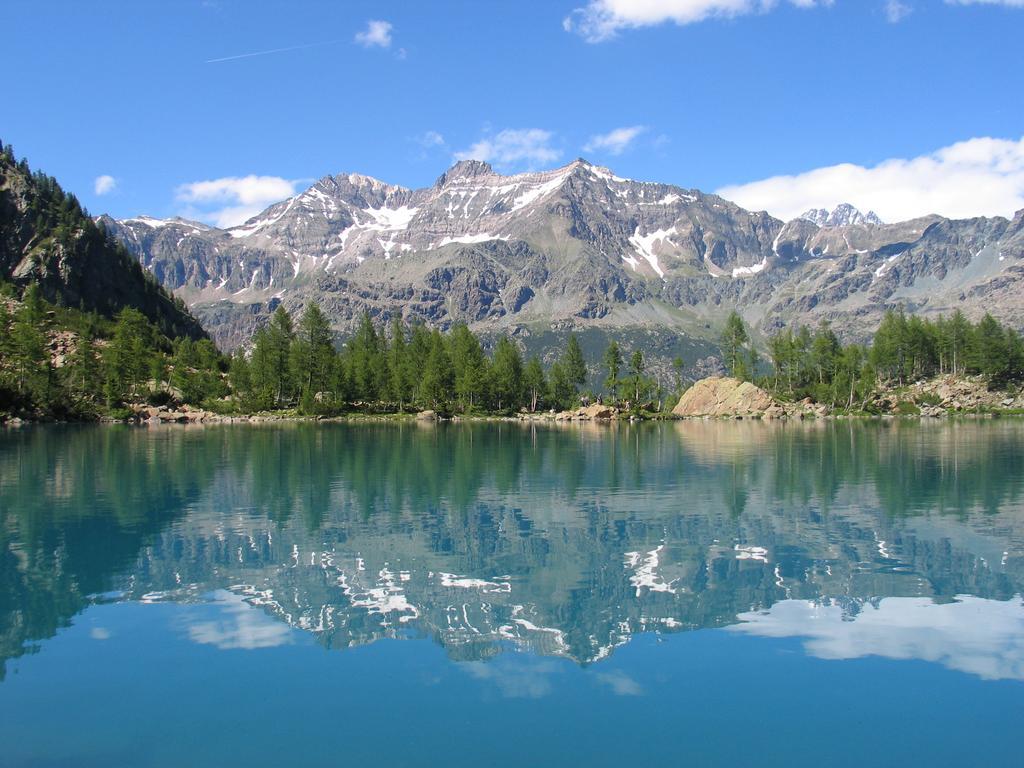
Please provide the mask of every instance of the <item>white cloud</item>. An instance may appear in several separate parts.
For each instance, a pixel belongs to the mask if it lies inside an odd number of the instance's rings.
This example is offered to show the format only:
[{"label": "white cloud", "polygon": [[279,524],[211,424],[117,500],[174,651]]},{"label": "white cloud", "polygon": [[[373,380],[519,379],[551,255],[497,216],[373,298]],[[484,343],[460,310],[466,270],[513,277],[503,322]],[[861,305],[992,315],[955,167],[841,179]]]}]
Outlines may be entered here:
[{"label": "white cloud", "polygon": [[355,41],[366,48],[374,47],[389,48],[392,42],[392,38],[391,34],[393,26],[390,22],[379,20],[370,20],[367,24],[367,28],[355,35]]},{"label": "white cloud", "polygon": [[622,671],[612,671],[596,673],[595,678],[599,683],[608,686],[616,696],[638,696],[643,695],[643,688],[639,683]]},{"label": "white cloud", "polygon": [[416,139],[417,143],[426,148],[442,147],[446,145],[446,142],[443,135],[436,131],[428,130]]},{"label": "white cloud", "polygon": [[561,667],[552,660],[532,658],[524,656],[504,656],[484,662],[470,662],[459,666],[473,678],[494,685],[503,698],[520,699],[539,699],[550,695],[554,690],[553,678],[561,672]]},{"label": "white cloud", "polygon": [[474,159],[489,162],[499,167],[520,166],[531,168],[552,164],[562,155],[561,151],[551,146],[554,133],[533,127],[532,129],[505,129],[495,135],[486,137],[477,142],[467,149],[455,153],[456,160]]},{"label": "white cloud", "polygon": [[1008,602],[965,596],[951,603],[937,604],[926,598],[885,598],[876,605],[864,604],[851,621],[838,605],[821,605],[806,601],[788,600],[775,604],[770,610],[740,614],[737,618],[743,623],[727,628],[731,631],[765,637],[804,637],[807,652],[819,658],[834,660],[858,658],[872,655],[901,660],[921,660],[935,663],[989,680],[1024,680],[1024,608],[1019,597]]},{"label": "white cloud", "polygon": [[595,135],[590,138],[583,148],[585,152],[605,152],[611,155],[621,155],[632,143],[637,137],[647,130],[645,126],[635,125],[637,126],[621,127],[604,134]]},{"label": "white cloud", "polygon": [[1024,8],[1024,0],[946,0],[946,4],[953,5],[994,5],[1012,8]]},{"label": "white cloud", "polygon": [[[599,42],[612,38],[622,29],[644,27],[670,22],[680,25],[692,24],[711,18],[728,18],[751,13],[762,13],[772,10],[779,5],[780,0],[590,0],[586,6],[575,10],[563,22],[563,27],[568,31],[577,33],[589,42]],[[812,8],[832,5],[834,0],[786,0],[789,4],[801,8]]]},{"label": "white cloud", "polygon": [[887,0],[884,9],[887,20],[891,23],[898,23],[913,12],[913,8],[900,0]]},{"label": "white cloud", "polygon": [[117,189],[117,181],[113,176],[107,175],[99,175],[94,181],[94,191],[96,195],[105,195],[111,193]]},{"label": "white cloud", "polygon": [[930,154],[908,159],[890,159],[872,167],[844,163],[795,175],[779,176],[749,183],[722,187],[716,193],[750,210],[764,210],[787,221],[810,208],[831,208],[846,201],[863,210],[875,210],[885,221],[900,221],[935,213],[954,218],[1000,215],[1009,217],[1024,207],[1024,138],[1017,141],[991,138],[975,138],[948,146]]},{"label": "white cloud", "polygon": [[289,625],[267,615],[245,602],[242,597],[226,591],[217,591],[214,596],[214,605],[220,610],[220,616],[217,620],[196,622],[188,626],[188,635],[195,643],[212,645],[222,650],[242,649],[253,650],[290,644],[293,639],[292,631]]},{"label": "white cloud", "polygon": [[176,200],[187,207],[180,215],[214,224],[218,227],[224,228],[238,225],[253,217],[272,204],[294,195],[296,182],[273,176],[262,176],[251,175],[243,177],[231,177],[193,182],[181,185],[176,191]]}]

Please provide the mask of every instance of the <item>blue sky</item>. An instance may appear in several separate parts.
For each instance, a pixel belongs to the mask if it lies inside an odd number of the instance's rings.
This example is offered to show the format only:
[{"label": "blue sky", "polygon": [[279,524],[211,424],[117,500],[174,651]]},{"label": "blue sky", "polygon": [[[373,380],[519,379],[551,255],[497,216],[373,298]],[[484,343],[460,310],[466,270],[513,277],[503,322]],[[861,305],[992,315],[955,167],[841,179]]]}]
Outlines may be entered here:
[{"label": "blue sky", "polygon": [[950,215],[1007,214],[1024,206],[1023,0],[551,0],[527,2],[309,2],[269,0],[66,1],[6,0],[0,64],[6,75],[0,137],[79,196],[93,213],[189,215],[228,225],[324,175],[353,170],[407,186],[429,185],[456,157],[478,156],[507,172],[560,165],[582,155],[629,177],[727,193],[742,204],[786,216],[812,204],[829,206],[846,199],[894,219],[932,210]]}]

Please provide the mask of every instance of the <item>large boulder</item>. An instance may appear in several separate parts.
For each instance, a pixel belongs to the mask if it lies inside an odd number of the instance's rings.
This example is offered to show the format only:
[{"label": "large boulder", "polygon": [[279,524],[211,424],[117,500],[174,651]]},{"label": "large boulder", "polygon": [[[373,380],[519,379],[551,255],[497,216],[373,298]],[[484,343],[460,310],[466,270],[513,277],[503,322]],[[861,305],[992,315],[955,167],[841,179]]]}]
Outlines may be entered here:
[{"label": "large boulder", "polygon": [[681,417],[709,416],[714,417],[732,417],[754,415],[761,415],[778,405],[769,393],[751,383],[724,377],[710,377],[697,382],[683,394],[673,411],[674,415]]},{"label": "large boulder", "polygon": [[595,403],[585,407],[578,409],[575,414],[575,418],[583,420],[591,419],[594,420],[609,420],[615,418],[618,413],[617,408],[602,404]]}]

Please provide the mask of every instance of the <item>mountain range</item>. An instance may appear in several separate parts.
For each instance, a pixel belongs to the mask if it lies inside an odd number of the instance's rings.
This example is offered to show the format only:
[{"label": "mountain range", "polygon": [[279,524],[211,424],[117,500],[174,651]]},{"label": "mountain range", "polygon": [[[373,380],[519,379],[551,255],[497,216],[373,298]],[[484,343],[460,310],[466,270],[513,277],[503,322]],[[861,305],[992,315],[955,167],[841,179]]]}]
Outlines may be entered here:
[{"label": "mountain range", "polygon": [[164,286],[181,298],[225,349],[243,344],[279,303],[294,311],[310,300],[319,301],[339,334],[348,333],[365,310],[382,323],[394,315],[444,328],[462,320],[481,333],[510,331],[525,343],[563,332],[628,333],[639,343],[667,333],[712,349],[725,314],[737,308],[757,334],[767,334],[792,323],[816,324],[825,319],[846,339],[867,339],[888,307],[930,315],[959,308],[974,317],[988,310],[1018,328],[1024,324],[1024,210],[1014,216],[953,220],[936,215],[891,224],[849,206],[810,211],[789,223],[698,190],[622,178],[580,158],[561,169],[504,176],[481,161],[459,161],[427,188],[411,190],[357,174],[326,176],[301,193],[271,207],[238,227],[222,229],[179,218],[98,219]]}]

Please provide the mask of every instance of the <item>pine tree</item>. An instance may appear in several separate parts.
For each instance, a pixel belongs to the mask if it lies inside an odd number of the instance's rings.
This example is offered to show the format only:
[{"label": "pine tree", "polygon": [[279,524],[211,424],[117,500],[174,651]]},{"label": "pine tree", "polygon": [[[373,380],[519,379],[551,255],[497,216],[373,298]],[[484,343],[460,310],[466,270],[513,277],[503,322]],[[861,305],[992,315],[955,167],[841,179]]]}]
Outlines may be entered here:
[{"label": "pine tree", "polygon": [[823,320],[811,343],[811,352],[812,364],[819,384],[823,385],[831,381],[834,375],[836,364],[836,360],[841,350],[841,345],[837,337],[827,322]]},{"label": "pine tree", "polygon": [[947,326],[948,340],[948,352],[953,375],[960,373],[964,370],[967,355],[966,351],[970,343],[972,330],[970,323],[958,308],[950,318]]},{"label": "pine tree", "polygon": [[315,409],[318,395],[322,396],[330,389],[334,368],[336,355],[333,344],[333,337],[328,320],[316,302],[309,302],[300,320],[297,334],[291,349],[292,377],[299,389],[304,412],[311,412]]},{"label": "pine tree", "polygon": [[513,409],[518,406],[522,398],[522,360],[518,349],[512,341],[506,336],[501,336],[495,348],[491,370],[491,386],[498,410]]},{"label": "pine tree", "polygon": [[456,394],[465,408],[471,409],[483,400],[487,381],[487,361],[478,338],[462,323],[458,323],[449,334],[451,356],[455,377],[454,386]]},{"label": "pine tree", "polygon": [[721,338],[722,351],[726,365],[732,377],[746,381],[752,373],[748,368],[749,360],[747,349],[749,338],[745,324],[738,312],[732,311],[727,319]]},{"label": "pine tree", "polygon": [[563,365],[568,379],[573,386],[577,388],[584,386],[587,380],[587,368],[585,359],[578,339],[575,334],[569,334]]},{"label": "pine tree", "polygon": [[642,351],[636,348],[632,354],[630,361],[630,370],[634,401],[634,405],[638,405],[641,398],[641,388],[644,381],[644,375],[645,366]]},{"label": "pine tree", "polygon": [[998,379],[1004,378],[1007,369],[1008,355],[1007,337],[1001,325],[987,312],[974,329],[975,367],[983,374]]},{"label": "pine tree", "polygon": [[253,390],[252,372],[250,363],[242,349],[238,349],[231,357],[228,376],[231,387],[237,402],[243,404],[250,404]]},{"label": "pine tree", "polygon": [[15,314],[12,326],[10,344],[15,374],[14,380],[17,390],[22,396],[45,408],[49,406],[52,378],[52,367],[47,346],[47,336],[43,325],[44,312],[38,302],[32,299],[38,298],[38,292],[31,296],[26,290],[26,299]]},{"label": "pine tree", "polygon": [[198,386],[201,391],[199,401],[210,399],[218,399],[228,394],[228,389],[222,374],[222,356],[210,339],[199,339],[195,344],[196,365],[198,380]]},{"label": "pine tree", "polygon": [[364,312],[356,332],[348,343],[349,370],[355,397],[366,402],[376,401],[386,393],[386,374],[387,368],[380,338],[368,312]]},{"label": "pine tree", "polygon": [[618,343],[613,340],[609,344],[604,353],[602,359],[602,363],[607,372],[606,378],[604,382],[604,389],[613,395],[618,389],[619,383],[619,378],[623,362],[622,356]]},{"label": "pine tree", "polygon": [[406,339],[405,329],[400,317],[396,315],[392,320],[390,345],[388,351],[388,366],[389,394],[392,399],[397,402],[399,411],[403,410],[405,404],[412,399],[413,383],[413,372],[410,366],[410,356]]},{"label": "pine tree", "polygon": [[548,378],[549,388],[549,400],[558,408],[567,409],[572,406],[576,392],[565,366],[562,361],[556,361],[551,367]]},{"label": "pine tree", "polygon": [[523,384],[529,399],[529,406],[531,413],[536,412],[541,399],[545,394],[547,387],[547,383],[540,359],[535,355],[529,358],[523,373]]},{"label": "pine tree", "polygon": [[283,306],[279,305],[271,319],[266,336],[268,359],[270,381],[273,387],[273,404],[278,407],[292,400],[293,384],[290,365],[291,345],[294,339],[294,331],[292,319]]},{"label": "pine tree", "polygon": [[265,328],[258,331],[253,338],[253,348],[250,364],[250,373],[252,385],[250,406],[258,410],[273,408],[278,405],[277,394],[279,386],[279,378],[275,364],[276,356],[274,345],[269,328]]},{"label": "pine tree", "polygon": [[432,347],[432,333],[420,323],[415,323],[411,329],[408,350],[409,368],[412,373],[412,380],[416,381],[425,366]]},{"label": "pine tree", "polygon": [[175,344],[174,352],[172,357],[170,379],[171,386],[178,392],[181,400],[186,403],[194,404],[202,401],[204,394],[202,382],[199,372],[199,359],[194,341],[186,337],[178,340]]},{"label": "pine tree", "polygon": [[153,389],[156,393],[165,391],[165,386],[169,381],[169,365],[167,357],[162,351],[154,351],[150,357],[148,374],[150,379],[153,383]]},{"label": "pine tree", "polygon": [[103,364],[107,398],[111,404],[138,397],[142,385],[147,381],[150,370],[150,359],[155,347],[155,331],[142,313],[133,308],[125,308],[118,314],[113,336],[103,355]]},{"label": "pine tree", "polygon": [[420,387],[420,399],[426,404],[436,409],[442,408],[447,402],[454,383],[454,372],[444,339],[438,330],[434,330],[430,337],[430,349],[422,375]]}]

